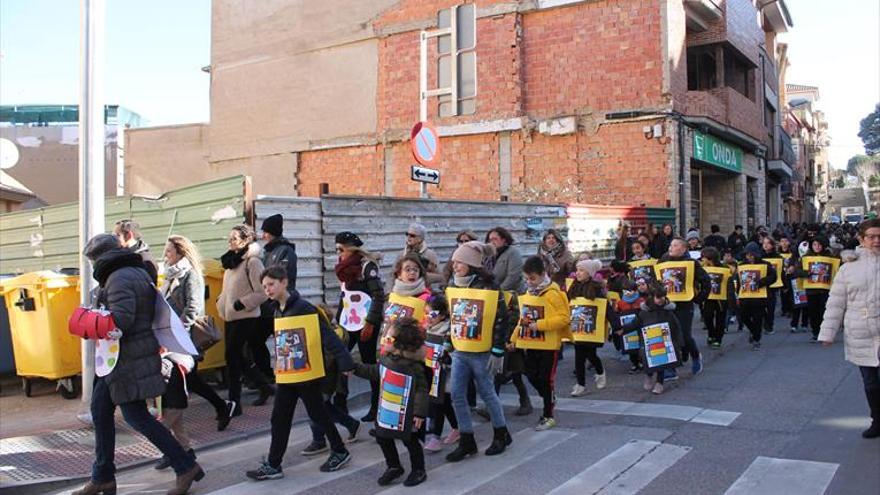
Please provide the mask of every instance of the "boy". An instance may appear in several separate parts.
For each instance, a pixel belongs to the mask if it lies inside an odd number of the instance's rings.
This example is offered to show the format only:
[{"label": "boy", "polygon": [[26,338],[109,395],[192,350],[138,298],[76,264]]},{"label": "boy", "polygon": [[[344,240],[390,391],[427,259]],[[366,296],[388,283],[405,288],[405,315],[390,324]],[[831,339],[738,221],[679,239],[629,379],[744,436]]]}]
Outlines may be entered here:
[{"label": "boy", "polygon": [[[261,464],[259,468],[246,472],[247,477],[258,481],[283,478],[281,464],[289,439],[292,421],[297,401],[301,399],[306,408],[310,420],[320,425],[330,443],[332,451],[328,459],[319,469],[323,472],[331,472],[342,468],[351,458],[335,426],[323,406],[323,398],[320,387],[321,376],[310,380],[292,383],[278,383],[271,419],[271,443],[267,460]],[[289,289],[286,269],[282,266],[276,265],[266,269],[261,275],[262,287],[272,302],[275,318],[315,315],[319,324],[320,346],[323,352],[333,354],[339,370],[348,371],[354,368],[354,363],[342,342],[329,326],[325,318],[320,317],[317,308],[302,298],[295,289]],[[294,341],[291,348],[297,351],[290,354],[294,357],[302,357],[304,344]],[[294,358],[293,369],[301,368]],[[276,375],[280,372],[276,368]]]},{"label": "boy", "polygon": [[[757,243],[751,242],[746,245],[744,252],[744,264],[738,267],[739,292],[740,296],[739,305],[742,320],[750,332],[749,341],[752,345],[752,350],[759,350],[761,346],[762,329],[766,316],[768,304],[768,297],[766,293],[761,297],[741,297],[747,293],[757,293],[763,288],[768,288],[776,279],[776,272],[772,265],[761,258],[761,250]],[[764,277],[756,278],[757,273],[748,269],[760,266],[766,266],[766,273]]]},{"label": "boy", "polygon": [[543,413],[539,423],[535,429],[540,432],[557,426],[554,415],[557,352],[564,337],[571,338],[570,327],[570,311],[568,298],[555,282],[551,281],[546,271],[543,260],[537,256],[532,256],[525,261],[523,268],[528,291],[519,298],[521,316],[519,325],[512,333],[508,350],[524,349],[524,364],[525,372],[530,382],[543,399]]}]

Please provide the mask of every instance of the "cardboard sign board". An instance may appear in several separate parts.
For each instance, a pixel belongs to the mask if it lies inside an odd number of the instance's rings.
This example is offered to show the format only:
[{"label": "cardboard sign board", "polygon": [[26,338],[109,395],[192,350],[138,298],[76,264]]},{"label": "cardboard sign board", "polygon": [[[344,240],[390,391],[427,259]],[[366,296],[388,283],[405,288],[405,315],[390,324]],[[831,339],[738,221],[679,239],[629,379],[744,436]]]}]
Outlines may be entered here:
[{"label": "cardboard sign board", "polygon": [[704,269],[707,273],[710,279],[710,290],[708,298],[710,300],[718,300],[727,301],[727,293],[728,281],[731,275],[730,269],[725,267],[705,267]]},{"label": "cardboard sign board", "polygon": [[319,322],[317,313],[310,315],[280,318],[275,319],[275,367],[276,383],[283,384],[301,383],[318,379],[325,376],[324,364]]},{"label": "cardboard sign board", "polygon": [[759,283],[761,279],[767,276],[767,265],[763,264],[744,264],[739,266],[737,274],[739,278],[740,285],[739,296],[740,299],[754,299],[767,298],[768,294],[767,287],[761,287]]},{"label": "cardboard sign board", "polygon": [[571,313],[570,326],[574,341],[579,342],[604,343],[607,339],[607,332],[608,328],[606,316],[608,300],[603,298],[598,298],[591,300],[580,297],[573,299],[570,303]]},{"label": "cardboard sign board", "polygon": [[840,259],[836,258],[821,256],[806,256],[802,258],[802,269],[808,273],[807,277],[804,284],[804,289],[817,289],[830,290],[833,279],[839,267]]},{"label": "cardboard sign board", "polygon": [[450,309],[450,336],[455,349],[467,352],[488,352],[492,346],[492,337],[498,302],[498,291],[492,290],[447,287],[446,293]]},{"label": "cardboard sign board", "polygon": [[695,296],[694,291],[694,262],[682,261],[673,261],[655,264],[655,277],[666,287],[668,299],[673,302],[687,302],[692,301]]}]

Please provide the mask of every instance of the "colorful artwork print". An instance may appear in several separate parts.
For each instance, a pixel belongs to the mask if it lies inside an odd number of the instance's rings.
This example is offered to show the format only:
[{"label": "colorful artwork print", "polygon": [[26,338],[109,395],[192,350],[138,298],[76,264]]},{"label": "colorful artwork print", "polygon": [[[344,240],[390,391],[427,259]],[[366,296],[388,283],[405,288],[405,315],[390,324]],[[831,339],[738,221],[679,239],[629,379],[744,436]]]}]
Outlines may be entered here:
[{"label": "colorful artwork print", "polygon": [[761,264],[745,264],[739,266],[738,275],[740,283],[739,297],[744,299],[753,298],[767,298],[767,287],[760,287],[760,280],[767,276],[767,265]]},{"label": "colorful artwork print", "polygon": [[[521,310],[521,318],[524,320],[531,320],[533,323],[544,318],[544,307],[540,306],[522,305]],[[543,342],[545,339],[544,333],[521,324],[519,327],[519,333],[518,338],[526,340],[539,341]]]},{"label": "colorful artwork print", "polygon": [[340,325],[348,331],[353,332],[362,330],[366,323],[365,319],[369,312],[372,302],[371,297],[362,291],[347,291],[343,283],[342,286],[342,310],[340,314]]},{"label": "colorful artwork print", "polygon": [[597,319],[598,307],[582,305],[580,306],[574,306],[572,309],[570,323],[572,333],[591,334],[595,333],[597,324]]},{"label": "colorful artwork print", "polygon": [[425,366],[432,370],[432,378],[429,390],[429,396],[435,399],[441,398],[443,393],[441,378],[442,371],[441,366],[441,361],[445,351],[443,344],[435,343],[425,342]]},{"label": "colorful artwork print", "polygon": [[398,434],[404,434],[408,432],[410,423],[408,419],[408,409],[410,408],[412,385],[412,376],[397,372],[380,365],[379,369],[380,375],[380,388],[379,403],[376,423],[379,428]]},{"label": "colorful artwork print", "polygon": [[624,351],[637,351],[640,347],[640,343],[639,330],[623,334],[623,345]]},{"label": "colorful artwork print", "polygon": [[677,294],[682,293],[685,289],[684,285],[685,283],[685,270],[680,268],[676,268],[672,269],[667,269],[662,271],[662,283],[666,288],[668,293],[673,293]]},{"label": "colorful artwork print", "polygon": [[832,282],[840,263],[840,259],[824,256],[807,256],[802,259],[802,269],[808,273],[804,286],[807,289],[819,289],[830,290]]},{"label": "colorful artwork print", "polygon": [[451,323],[450,330],[453,336],[459,340],[481,340],[482,334],[481,329],[483,317],[484,306],[485,302],[481,300],[465,299],[459,299],[454,302],[451,314]]},{"label": "colorful artwork print", "polygon": [[629,264],[631,268],[631,279],[635,281],[639,279],[643,279],[648,282],[654,279],[654,266],[658,261],[655,259],[643,260],[631,261]]},{"label": "colorful artwork print", "polygon": [[645,344],[645,348],[646,364],[648,369],[654,369],[674,365],[678,362],[679,358],[676,353],[673,342],[670,327],[668,323],[664,322],[646,326],[641,329],[642,337]]},{"label": "colorful artwork print", "polygon": [[808,275],[809,273],[808,279],[810,283],[819,284],[830,284],[832,279],[832,269],[830,264],[821,262],[813,262],[809,264]]},{"label": "colorful artwork print", "polygon": [[111,373],[118,362],[118,358],[120,350],[120,345],[119,340],[113,339],[99,339],[95,341],[95,372],[98,377],[103,377]]},{"label": "colorful artwork print", "polygon": [[304,328],[297,328],[276,332],[275,344],[276,350],[276,363],[275,369],[278,374],[289,373],[307,372],[311,370],[306,340],[306,333]]},{"label": "colorful artwork print", "polygon": [[674,302],[687,301],[691,301],[694,297],[694,275],[693,271],[694,263],[689,261],[682,262],[666,262],[655,265],[655,274],[666,289],[669,300]]},{"label": "colorful artwork print", "polygon": [[793,279],[791,281],[793,304],[796,306],[802,306],[807,304],[807,294],[805,289],[804,284],[802,279]]}]

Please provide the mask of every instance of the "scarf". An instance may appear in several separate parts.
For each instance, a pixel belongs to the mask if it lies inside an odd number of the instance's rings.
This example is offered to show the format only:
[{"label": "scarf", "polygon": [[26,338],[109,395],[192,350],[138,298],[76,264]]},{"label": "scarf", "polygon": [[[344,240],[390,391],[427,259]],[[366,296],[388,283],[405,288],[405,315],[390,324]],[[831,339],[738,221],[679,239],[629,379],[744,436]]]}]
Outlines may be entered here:
[{"label": "scarf", "polygon": [[426,288],[425,281],[423,278],[419,278],[416,282],[406,282],[399,279],[395,279],[392,291],[393,292],[400,295],[410,297],[415,297],[423,293]]},{"label": "scarf", "polygon": [[181,278],[187,274],[192,269],[192,265],[187,258],[181,258],[178,262],[173,265],[166,265],[165,270],[165,277],[169,282],[173,280]]},{"label": "scarf", "polygon": [[362,270],[362,255],[356,252],[345,259],[340,258],[335,268],[336,275],[339,281],[348,286],[356,282],[361,278]]},{"label": "scarf", "polygon": [[112,272],[125,267],[135,267],[144,269],[144,264],[141,256],[125,248],[116,248],[108,251],[100,256],[93,264],[94,265],[93,276],[102,288]]},{"label": "scarf", "polygon": [[527,289],[529,294],[535,296],[539,296],[543,291],[547,289],[552,282],[548,275],[545,273],[544,279],[536,286],[529,285]]},{"label": "scarf", "polygon": [[224,269],[234,269],[242,263],[244,259],[244,256],[248,250],[248,246],[239,250],[235,251],[230,250],[225,253],[221,256],[221,264]]},{"label": "scarf", "polygon": [[463,277],[456,275],[453,276],[453,282],[455,287],[464,288],[470,287],[476,277],[476,273],[471,275],[465,276]]},{"label": "scarf", "polygon": [[557,246],[551,249],[547,249],[543,244],[540,247],[539,251],[547,264],[548,271],[552,274],[556,273],[561,269],[556,259],[562,252],[564,250],[565,246],[561,244],[557,244]]}]

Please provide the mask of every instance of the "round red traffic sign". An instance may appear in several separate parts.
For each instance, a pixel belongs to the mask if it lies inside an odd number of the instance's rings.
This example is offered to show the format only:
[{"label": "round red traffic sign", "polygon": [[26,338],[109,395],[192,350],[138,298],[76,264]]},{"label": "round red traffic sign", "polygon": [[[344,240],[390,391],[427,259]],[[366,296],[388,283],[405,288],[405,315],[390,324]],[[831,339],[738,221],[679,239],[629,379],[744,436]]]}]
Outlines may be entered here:
[{"label": "round red traffic sign", "polygon": [[440,140],[436,129],[426,122],[418,122],[414,126],[411,132],[411,147],[414,158],[419,164],[426,166],[430,166],[438,162],[440,154]]}]

